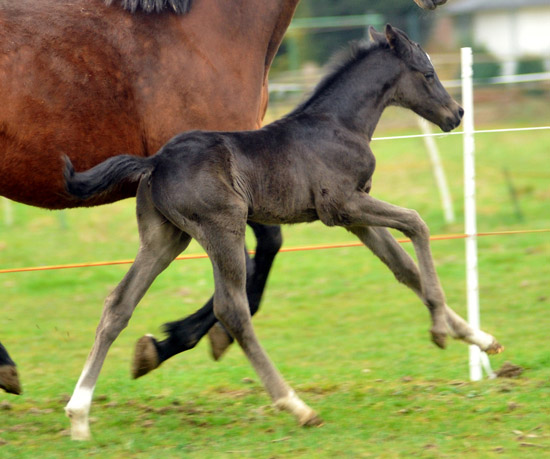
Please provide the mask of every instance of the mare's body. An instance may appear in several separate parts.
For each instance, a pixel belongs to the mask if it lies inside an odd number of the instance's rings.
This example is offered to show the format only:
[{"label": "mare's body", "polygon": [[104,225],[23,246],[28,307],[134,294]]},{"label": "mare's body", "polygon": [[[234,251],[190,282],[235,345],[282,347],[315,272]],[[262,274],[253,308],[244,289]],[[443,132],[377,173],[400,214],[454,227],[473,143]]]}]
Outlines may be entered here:
[{"label": "mare's body", "polygon": [[[68,192],[84,200],[99,196],[125,182],[138,183],[137,214],[141,244],[136,260],[126,276],[107,299],[92,350],[66,410],[71,419],[73,438],[89,438],[88,414],[95,385],[109,347],[129,321],[134,309],[153,281],[194,238],[203,246],[212,261],[215,283],[214,314],[238,342],[254,367],[276,406],[289,411],[304,425],[319,424],[319,417],[297,397],[274,367],[256,338],[252,327],[246,288],[246,260],[242,250],[247,220],[262,224],[299,223],[320,220],[328,226],[341,226],[353,233],[391,269],[397,278],[419,296],[431,314],[431,337],[438,346],[443,347],[448,334],[494,354],[502,348],[490,334],[472,328],[446,305],[430,252],[428,228],[415,211],[398,207],[373,198],[370,194],[375,162],[369,143],[383,110],[392,104],[409,108],[449,132],[460,123],[464,111],[442,87],[427,55],[403,33],[387,25],[385,36],[371,31],[375,45],[356,47],[347,59],[323,80],[311,97],[288,116],[257,131],[237,132],[190,132],[174,137],[153,157],[143,159],[125,155],[112,158],[86,172],[75,173],[68,159],[65,174]],[[418,266],[390,234],[386,227],[400,230],[412,240],[418,260]]]}]

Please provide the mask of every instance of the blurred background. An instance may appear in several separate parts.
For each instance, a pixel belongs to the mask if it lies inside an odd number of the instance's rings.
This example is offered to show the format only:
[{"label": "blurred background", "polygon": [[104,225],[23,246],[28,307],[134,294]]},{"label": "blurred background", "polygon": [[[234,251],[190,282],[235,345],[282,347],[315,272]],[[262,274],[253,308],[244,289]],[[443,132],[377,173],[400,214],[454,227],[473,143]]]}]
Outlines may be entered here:
[{"label": "blurred background", "polygon": [[[402,29],[415,41],[419,42],[430,55],[441,79],[449,82],[460,78],[460,46],[472,47],[474,54],[474,76],[476,80],[476,120],[483,123],[526,115],[541,121],[550,121],[550,111],[547,107],[550,84],[550,0],[451,0],[433,12],[420,10],[411,0],[374,0],[367,2],[363,0],[302,0],[274,64],[271,75],[271,117],[280,116],[319,80],[323,66],[333,53],[345,46],[349,41],[365,38],[369,24],[381,30],[387,22]],[[402,127],[412,118],[406,117],[389,126]],[[447,85],[456,97],[460,97],[456,83]],[[390,119],[385,117],[383,126],[387,126]]]}]

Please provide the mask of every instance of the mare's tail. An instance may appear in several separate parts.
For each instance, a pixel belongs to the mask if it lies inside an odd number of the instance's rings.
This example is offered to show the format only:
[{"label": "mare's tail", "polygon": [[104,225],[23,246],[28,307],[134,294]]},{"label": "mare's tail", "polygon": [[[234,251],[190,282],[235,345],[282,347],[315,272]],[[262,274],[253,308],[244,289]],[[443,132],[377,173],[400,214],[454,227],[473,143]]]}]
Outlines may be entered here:
[{"label": "mare's tail", "polygon": [[154,167],[154,163],[151,157],[146,158],[130,155],[119,155],[108,159],[92,168],[83,172],[75,172],[74,168],[70,160],[66,155],[64,158],[65,165],[64,172],[65,188],[69,194],[77,198],[84,200],[97,196],[99,194],[109,191],[123,183],[134,183],[139,181],[145,172],[151,171]]}]

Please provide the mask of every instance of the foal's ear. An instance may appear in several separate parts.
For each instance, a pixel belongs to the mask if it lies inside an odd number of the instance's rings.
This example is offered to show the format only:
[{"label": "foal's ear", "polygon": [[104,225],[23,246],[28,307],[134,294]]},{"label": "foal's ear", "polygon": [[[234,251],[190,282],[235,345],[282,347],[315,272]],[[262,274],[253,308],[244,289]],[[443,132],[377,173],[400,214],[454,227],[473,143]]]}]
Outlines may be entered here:
[{"label": "foal's ear", "polygon": [[391,49],[398,55],[403,58],[407,58],[411,53],[410,43],[408,39],[398,30],[394,29],[390,24],[387,24],[385,28],[385,38]]},{"label": "foal's ear", "polygon": [[378,32],[374,27],[370,26],[369,25],[368,32],[371,41],[378,44],[385,43],[387,42],[386,38],[384,34]]}]

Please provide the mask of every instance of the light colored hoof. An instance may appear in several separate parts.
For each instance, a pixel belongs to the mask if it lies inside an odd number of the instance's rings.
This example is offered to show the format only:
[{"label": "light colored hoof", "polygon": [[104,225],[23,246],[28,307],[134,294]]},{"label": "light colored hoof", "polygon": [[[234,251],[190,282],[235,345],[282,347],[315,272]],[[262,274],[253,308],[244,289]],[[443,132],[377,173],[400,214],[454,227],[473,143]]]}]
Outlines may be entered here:
[{"label": "light colored hoof", "polygon": [[137,341],[135,348],[131,371],[132,378],[136,379],[156,369],[160,365],[157,350],[154,342],[155,338],[151,335],[145,335]]},{"label": "light colored hoof", "polygon": [[317,427],[323,425],[324,422],[323,422],[322,418],[312,411],[312,412],[311,416],[306,419],[302,422],[300,422],[300,425],[304,427]]},{"label": "light colored hoof", "polygon": [[291,413],[296,417],[300,425],[306,427],[318,426],[323,423],[322,419],[317,414],[317,413],[308,406],[291,390],[288,395],[275,401],[274,405],[277,409]]},{"label": "light colored hoof", "polygon": [[16,367],[12,365],[2,365],[0,368],[0,389],[2,389],[8,393],[19,395],[22,393],[22,390],[17,371]]},{"label": "light colored hoof", "polygon": [[213,358],[217,361],[221,358],[232,342],[231,338],[229,336],[223,327],[217,322],[214,326],[212,326],[208,333],[208,337],[210,342],[211,350],[211,354]]},{"label": "light colored hoof", "polygon": [[71,423],[71,439],[77,441],[86,441],[91,439],[91,434],[89,426],[88,417],[87,413],[82,410],[74,410],[66,407],[65,410],[66,414],[69,418]]},{"label": "light colored hoof", "polygon": [[502,353],[504,350],[504,348],[494,337],[492,342],[487,349],[483,349],[483,351],[490,355],[494,355]]}]

